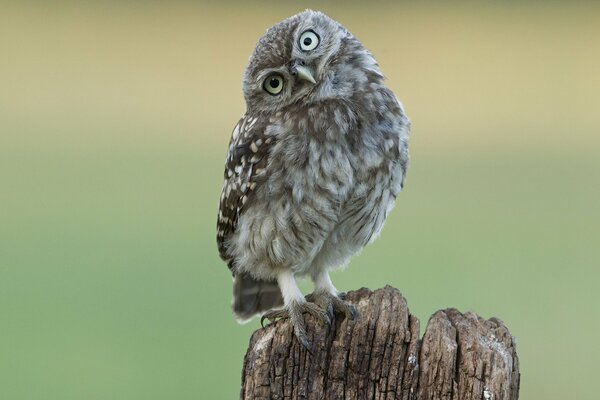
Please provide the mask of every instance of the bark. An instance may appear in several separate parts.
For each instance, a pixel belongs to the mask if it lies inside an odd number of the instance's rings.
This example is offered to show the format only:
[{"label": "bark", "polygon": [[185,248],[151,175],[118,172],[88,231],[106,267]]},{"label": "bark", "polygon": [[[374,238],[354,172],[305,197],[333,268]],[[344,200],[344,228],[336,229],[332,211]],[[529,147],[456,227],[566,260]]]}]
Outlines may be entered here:
[{"label": "bark", "polygon": [[305,350],[294,337],[289,321],[280,321],[253,332],[243,365],[241,399],[398,399],[409,400],[448,399],[518,400],[519,386],[519,365],[514,339],[502,322],[495,318],[486,320],[470,312],[463,314],[454,309],[441,310],[432,315],[427,325],[423,339],[419,339],[419,320],[409,313],[406,301],[397,289],[388,286],[374,291],[364,288],[347,294],[346,300],[356,306],[360,315],[354,322],[337,317],[330,330],[322,326],[310,316],[305,316],[312,354]]}]

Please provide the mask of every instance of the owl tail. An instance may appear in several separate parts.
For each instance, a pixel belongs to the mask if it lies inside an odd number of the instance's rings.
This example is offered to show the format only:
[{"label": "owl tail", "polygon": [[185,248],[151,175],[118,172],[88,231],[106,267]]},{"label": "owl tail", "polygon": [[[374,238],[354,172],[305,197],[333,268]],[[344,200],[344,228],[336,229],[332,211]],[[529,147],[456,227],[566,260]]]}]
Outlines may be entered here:
[{"label": "owl tail", "polygon": [[255,315],[260,314],[269,310],[283,306],[283,299],[278,285],[276,281],[265,281],[257,280],[248,275],[242,274],[237,274],[234,278],[232,307],[235,315],[239,322],[246,322]]}]

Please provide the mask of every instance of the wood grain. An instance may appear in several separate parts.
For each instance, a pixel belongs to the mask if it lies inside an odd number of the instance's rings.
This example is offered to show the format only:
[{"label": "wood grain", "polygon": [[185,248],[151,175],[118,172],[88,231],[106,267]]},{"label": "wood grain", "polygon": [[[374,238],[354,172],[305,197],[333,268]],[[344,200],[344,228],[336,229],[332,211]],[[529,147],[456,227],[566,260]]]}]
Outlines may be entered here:
[{"label": "wood grain", "polygon": [[305,319],[312,352],[307,351],[295,340],[290,322],[283,320],[253,332],[243,365],[241,399],[449,399],[517,400],[519,389],[519,363],[514,339],[502,322],[495,318],[486,320],[471,312],[461,313],[454,309],[441,310],[432,315],[427,325],[423,339],[419,339],[419,320],[410,314],[406,301],[397,289],[388,286],[374,291],[364,288],[348,293],[346,300],[356,306],[361,316],[353,322],[338,317],[329,330],[307,315]]}]

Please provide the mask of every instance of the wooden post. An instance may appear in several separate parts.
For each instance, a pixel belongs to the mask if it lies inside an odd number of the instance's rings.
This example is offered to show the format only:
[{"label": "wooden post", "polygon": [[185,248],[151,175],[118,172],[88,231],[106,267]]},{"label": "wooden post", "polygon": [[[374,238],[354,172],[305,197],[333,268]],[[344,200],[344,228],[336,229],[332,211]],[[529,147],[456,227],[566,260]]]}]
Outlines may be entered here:
[{"label": "wooden post", "polygon": [[347,294],[346,300],[355,305],[361,316],[353,322],[338,317],[329,331],[310,316],[305,316],[312,354],[305,350],[294,337],[290,323],[283,319],[253,333],[243,361],[241,399],[404,399],[426,400],[433,399],[457,400],[470,399],[497,400],[517,400],[519,389],[519,363],[514,339],[502,322],[495,318],[485,320],[472,312],[462,313],[454,309],[440,310],[430,317],[423,339],[419,340],[419,320],[409,313],[406,301],[397,289],[388,286],[374,291],[364,288]]}]

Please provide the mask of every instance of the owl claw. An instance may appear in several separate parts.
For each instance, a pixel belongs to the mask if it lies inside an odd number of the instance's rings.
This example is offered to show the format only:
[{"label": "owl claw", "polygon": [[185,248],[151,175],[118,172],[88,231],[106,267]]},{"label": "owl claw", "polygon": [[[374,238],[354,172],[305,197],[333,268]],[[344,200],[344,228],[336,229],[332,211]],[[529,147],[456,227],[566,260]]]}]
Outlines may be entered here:
[{"label": "owl claw", "polygon": [[328,330],[330,329],[332,322],[333,308],[327,310],[314,303],[308,302],[294,302],[289,304],[286,308],[278,310],[273,310],[266,313],[261,317],[261,326],[264,326],[264,321],[268,319],[270,323],[280,319],[285,319],[289,318],[293,326],[295,335],[302,346],[312,355],[312,351],[307,336],[303,313],[307,313],[311,315],[316,319],[324,324]]},{"label": "owl claw", "polygon": [[[263,315],[262,317],[261,315],[261,321],[260,319],[261,327],[263,328],[265,327],[264,322],[267,318],[268,319],[267,317]],[[270,319],[269,322],[271,322]]]},{"label": "owl claw", "polygon": [[301,345],[312,355],[313,353],[307,338],[305,334],[303,334],[299,336],[297,334],[297,338]]},{"label": "owl claw", "polygon": [[327,307],[327,314],[330,320],[329,326],[332,323],[330,322],[334,320],[334,309],[332,304],[330,302]]},{"label": "owl claw", "polygon": [[333,321],[333,314],[344,314],[345,318],[350,320],[354,320],[360,315],[354,306],[343,301],[340,295],[345,297],[345,293],[338,294],[337,296],[328,292],[314,292],[306,296],[306,300],[314,303],[327,310]]}]

